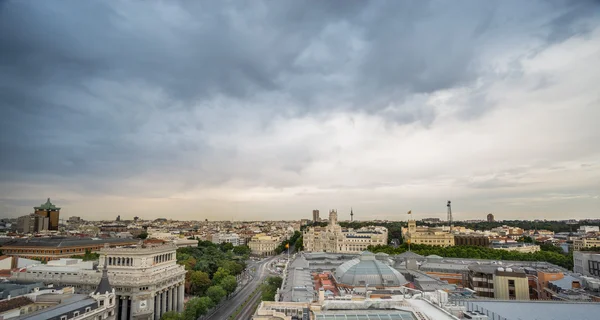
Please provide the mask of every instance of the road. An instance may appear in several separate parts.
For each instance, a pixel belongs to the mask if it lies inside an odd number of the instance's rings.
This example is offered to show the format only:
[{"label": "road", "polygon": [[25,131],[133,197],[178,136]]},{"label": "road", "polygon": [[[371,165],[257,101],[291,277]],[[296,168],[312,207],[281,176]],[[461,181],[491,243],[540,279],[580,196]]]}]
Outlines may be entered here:
[{"label": "road", "polygon": [[[240,291],[232,298],[224,303],[216,313],[205,319],[208,320],[221,320],[228,319],[235,311],[250,295],[257,287],[259,287],[269,274],[267,267],[268,264],[281,256],[275,256],[261,261],[255,264],[248,265],[248,268],[256,267],[256,271],[252,280]],[[241,312],[239,316],[248,314],[252,315],[252,311],[247,311],[255,306],[249,302]],[[238,319],[241,319],[238,315]]]}]

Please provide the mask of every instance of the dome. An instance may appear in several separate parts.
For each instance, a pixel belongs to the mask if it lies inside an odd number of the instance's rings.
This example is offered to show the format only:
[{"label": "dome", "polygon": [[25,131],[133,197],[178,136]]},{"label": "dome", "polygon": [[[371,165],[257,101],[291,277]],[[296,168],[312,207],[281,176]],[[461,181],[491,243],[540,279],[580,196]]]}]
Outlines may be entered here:
[{"label": "dome", "polygon": [[363,252],[359,257],[344,263],[335,270],[335,276],[338,283],[341,284],[354,287],[368,285],[372,287],[396,287],[401,286],[407,283],[406,279],[396,270],[382,262],[375,259],[375,255],[370,252]]},{"label": "dome", "polygon": [[444,258],[438,255],[432,255],[434,254],[426,256],[427,259],[442,259]]}]

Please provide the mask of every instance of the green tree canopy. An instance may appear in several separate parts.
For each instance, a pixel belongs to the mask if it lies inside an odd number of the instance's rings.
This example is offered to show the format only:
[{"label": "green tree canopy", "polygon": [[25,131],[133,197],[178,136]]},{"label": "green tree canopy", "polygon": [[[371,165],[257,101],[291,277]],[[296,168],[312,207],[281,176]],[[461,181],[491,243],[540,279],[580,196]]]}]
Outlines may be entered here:
[{"label": "green tree canopy", "polygon": [[207,296],[211,299],[214,304],[218,304],[227,294],[227,293],[221,286],[217,285],[212,285],[214,286],[209,287],[206,292],[206,296]]},{"label": "green tree canopy", "polygon": [[210,279],[208,274],[202,271],[187,271],[190,272],[190,287],[191,293],[196,295],[200,295],[204,294],[206,290],[210,287],[212,283]]},{"label": "green tree canopy", "polygon": [[231,275],[230,271],[227,269],[223,267],[219,267],[217,271],[213,276],[213,281],[215,284],[219,284],[225,277]]},{"label": "green tree canopy", "polygon": [[237,286],[237,281],[235,277],[236,276],[229,275],[225,277],[224,277],[219,284],[226,291],[228,296],[236,290]]},{"label": "green tree canopy", "polygon": [[251,253],[251,249],[246,245],[241,245],[239,246],[235,246],[233,249],[233,253],[237,255],[248,255]]},{"label": "green tree canopy", "polygon": [[180,314],[174,311],[170,311],[163,314],[160,319],[163,320],[183,320],[183,316]]}]

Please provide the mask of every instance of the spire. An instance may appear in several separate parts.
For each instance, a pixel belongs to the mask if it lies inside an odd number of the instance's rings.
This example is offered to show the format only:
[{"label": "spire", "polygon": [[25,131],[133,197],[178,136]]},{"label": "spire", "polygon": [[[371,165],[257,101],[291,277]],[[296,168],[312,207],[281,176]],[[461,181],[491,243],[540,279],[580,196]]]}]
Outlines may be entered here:
[{"label": "spire", "polygon": [[354,213],[353,215],[353,210],[351,206],[351,214],[350,212],[351,217],[351,221],[353,221],[353,217]]},{"label": "spire", "polygon": [[112,292],[112,288],[109,282],[107,271],[108,258],[105,254],[105,261],[104,266],[102,272],[102,276],[99,284],[97,288],[94,293],[95,294],[105,294],[108,292]]}]

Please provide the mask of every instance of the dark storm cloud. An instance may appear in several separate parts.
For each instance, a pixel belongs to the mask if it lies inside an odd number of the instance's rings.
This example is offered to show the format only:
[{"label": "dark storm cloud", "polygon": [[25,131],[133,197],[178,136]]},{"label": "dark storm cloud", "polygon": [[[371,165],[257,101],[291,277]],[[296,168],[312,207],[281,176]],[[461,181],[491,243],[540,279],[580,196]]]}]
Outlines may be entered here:
[{"label": "dark storm cloud", "polygon": [[[538,23],[548,29],[547,42],[561,41],[586,30],[583,20],[595,9],[593,2],[579,2],[574,6],[568,2],[538,3],[472,1],[461,3],[441,1],[314,1],[309,4],[298,1],[232,2],[174,1],[1,1],[0,6],[0,166],[1,179],[8,182],[34,180],[38,175],[108,177],[126,177],[175,165],[179,168],[192,167],[204,161],[218,161],[236,153],[231,150],[217,150],[206,144],[207,126],[227,128],[229,119],[195,119],[192,115],[198,106],[217,97],[225,97],[241,103],[221,106],[235,111],[258,105],[265,124],[270,124],[274,115],[291,116],[308,112],[315,113],[347,107],[374,112],[400,123],[431,122],[435,115],[431,109],[387,108],[392,104],[402,105],[412,93],[428,93],[469,83],[482,74],[481,48],[491,40],[502,41],[506,20],[513,24],[529,23],[527,13],[549,16]],[[237,171],[225,168],[205,177],[208,183],[219,183]],[[264,96],[283,95],[285,104],[265,103]],[[288,171],[301,172],[304,160],[284,165]],[[238,170],[258,179],[260,174],[249,169]],[[184,178],[183,186],[195,183],[195,178]],[[473,104],[486,100],[483,96],[475,100]],[[482,110],[473,110],[468,114],[480,114]],[[303,152],[301,148],[289,152]]]}]

